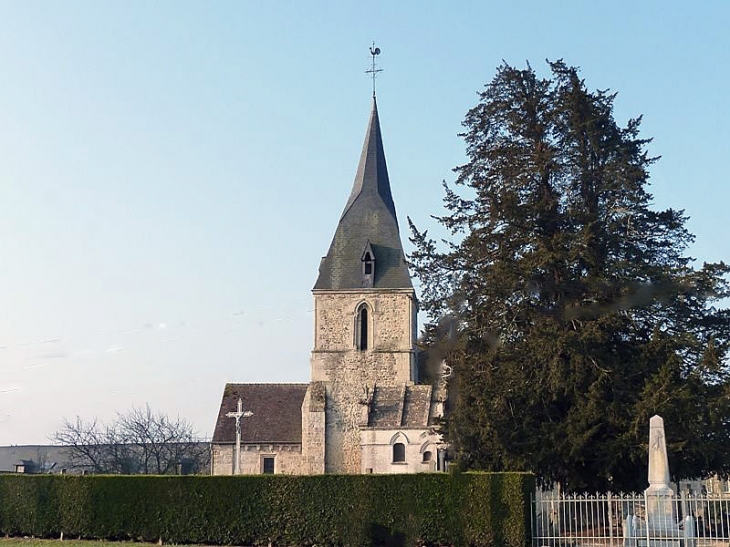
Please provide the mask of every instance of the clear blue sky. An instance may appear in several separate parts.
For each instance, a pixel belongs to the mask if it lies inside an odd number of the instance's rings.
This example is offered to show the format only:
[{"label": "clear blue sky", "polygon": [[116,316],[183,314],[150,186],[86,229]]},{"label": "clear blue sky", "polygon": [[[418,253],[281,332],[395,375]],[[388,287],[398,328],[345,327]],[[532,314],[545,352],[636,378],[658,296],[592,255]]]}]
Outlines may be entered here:
[{"label": "clear blue sky", "polygon": [[544,69],[544,59],[559,59],[581,67],[589,87],[617,90],[616,117],[621,122],[643,113],[643,136],[655,138],[649,152],[663,158],[651,171],[656,207],[685,208],[697,240],[690,253],[703,262],[730,258],[726,213],[728,200],[730,49],[730,3],[649,1],[369,2],[1,1],[0,6],[0,444],[45,443],[64,417],[109,420],[120,410],[143,405],[191,419],[202,436],[211,433],[225,382],[308,382],[313,330],[311,287],[351,188],[370,108],[369,46],[374,39],[381,48],[378,102],[391,181],[402,230],[408,215],[424,228],[441,209],[441,183],[464,158],[460,122],[501,61]]}]

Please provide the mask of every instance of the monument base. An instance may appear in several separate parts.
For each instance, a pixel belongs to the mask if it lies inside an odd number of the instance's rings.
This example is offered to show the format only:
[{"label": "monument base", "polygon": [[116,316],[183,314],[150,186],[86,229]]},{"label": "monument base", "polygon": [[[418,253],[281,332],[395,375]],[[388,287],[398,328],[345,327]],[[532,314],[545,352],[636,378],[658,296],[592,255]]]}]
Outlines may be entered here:
[{"label": "monument base", "polygon": [[637,547],[681,547],[682,543],[679,538],[674,540],[664,539],[637,539]]},{"label": "monument base", "polygon": [[681,547],[684,542],[684,534],[675,521],[670,517],[666,519],[657,519],[656,515],[650,524],[648,530],[645,525],[639,525],[635,530],[637,547]]}]

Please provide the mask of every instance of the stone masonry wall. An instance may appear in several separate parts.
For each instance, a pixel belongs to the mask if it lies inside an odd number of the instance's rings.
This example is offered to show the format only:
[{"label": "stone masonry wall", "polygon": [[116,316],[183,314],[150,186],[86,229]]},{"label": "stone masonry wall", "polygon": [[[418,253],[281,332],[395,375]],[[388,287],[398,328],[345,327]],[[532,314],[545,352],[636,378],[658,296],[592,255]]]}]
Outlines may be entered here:
[{"label": "stone masonry wall", "polygon": [[[414,383],[416,366],[415,359],[415,296],[412,290],[365,290],[333,293],[323,292],[315,294],[315,346],[311,357],[312,381],[324,381],[326,388],[325,473],[361,473],[360,428],[363,424],[363,402],[366,388],[372,392],[374,385],[393,386]],[[367,350],[361,351],[356,348],[357,307],[364,301],[371,309],[370,322],[371,341]]]},{"label": "stone masonry wall", "polygon": [[[240,466],[241,474],[261,474],[263,470],[263,456],[273,456],[275,460],[275,474],[303,474],[302,450],[301,445],[267,445],[242,445]],[[212,449],[212,475],[229,475],[233,473],[233,463],[235,451],[235,444],[213,444]]]},{"label": "stone masonry wall", "polygon": [[334,293],[320,293],[315,295],[315,351],[349,351],[354,349],[355,337],[356,311],[360,303],[367,302],[372,310],[372,318],[374,322],[373,337],[373,347],[380,351],[410,351],[414,348],[415,335],[414,322],[416,313],[414,292],[409,289],[388,291],[376,290],[351,291]]},{"label": "stone masonry wall", "polygon": [[[364,429],[361,433],[362,456],[361,473],[408,473],[431,472],[436,470],[437,450],[444,447],[440,435],[428,429],[402,429],[386,430]],[[393,462],[393,445],[398,442],[405,444],[405,462]],[[423,453],[431,451],[431,460],[425,463]]]},{"label": "stone masonry wall", "polygon": [[302,406],[302,474],[323,474],[325,470],[325,403],[326,399],[325,386],[323,382],[311,382],[307,391]]}]

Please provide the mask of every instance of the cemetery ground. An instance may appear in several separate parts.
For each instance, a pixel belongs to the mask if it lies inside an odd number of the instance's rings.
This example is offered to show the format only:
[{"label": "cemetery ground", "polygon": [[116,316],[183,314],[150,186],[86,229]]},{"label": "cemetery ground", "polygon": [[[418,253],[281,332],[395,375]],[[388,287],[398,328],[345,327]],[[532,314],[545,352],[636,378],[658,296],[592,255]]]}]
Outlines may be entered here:
[{"label": "cemetery ground", "polygon": [[[22,538],[0,538],[0,547],[150,547],[157,546],[159,543],[144,543],[128,541],[83,540],[57,539],[43,539],[24,537]],[[191,545],[185,547],[195,547],[197,546]],[[175,544],[165,544],[169,546]]]}]

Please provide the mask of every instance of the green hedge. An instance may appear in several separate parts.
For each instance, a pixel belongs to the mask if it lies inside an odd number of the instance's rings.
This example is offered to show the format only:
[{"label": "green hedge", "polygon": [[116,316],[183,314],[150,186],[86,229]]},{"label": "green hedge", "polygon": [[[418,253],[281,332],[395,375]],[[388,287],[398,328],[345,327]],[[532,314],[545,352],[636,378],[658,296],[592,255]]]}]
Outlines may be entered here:
[{"label": "green hedge", "polygon": [[317,545],[393,545],[457,545],[525,547],[529,540],[529,495],[534,489],[534,476],[520,473],[467,473],[463,474],[277,476],[134,476],[0,475],[0,533],[8,535],[31,535],[39,537],[72,537],[214,544],[302,546]]}]

